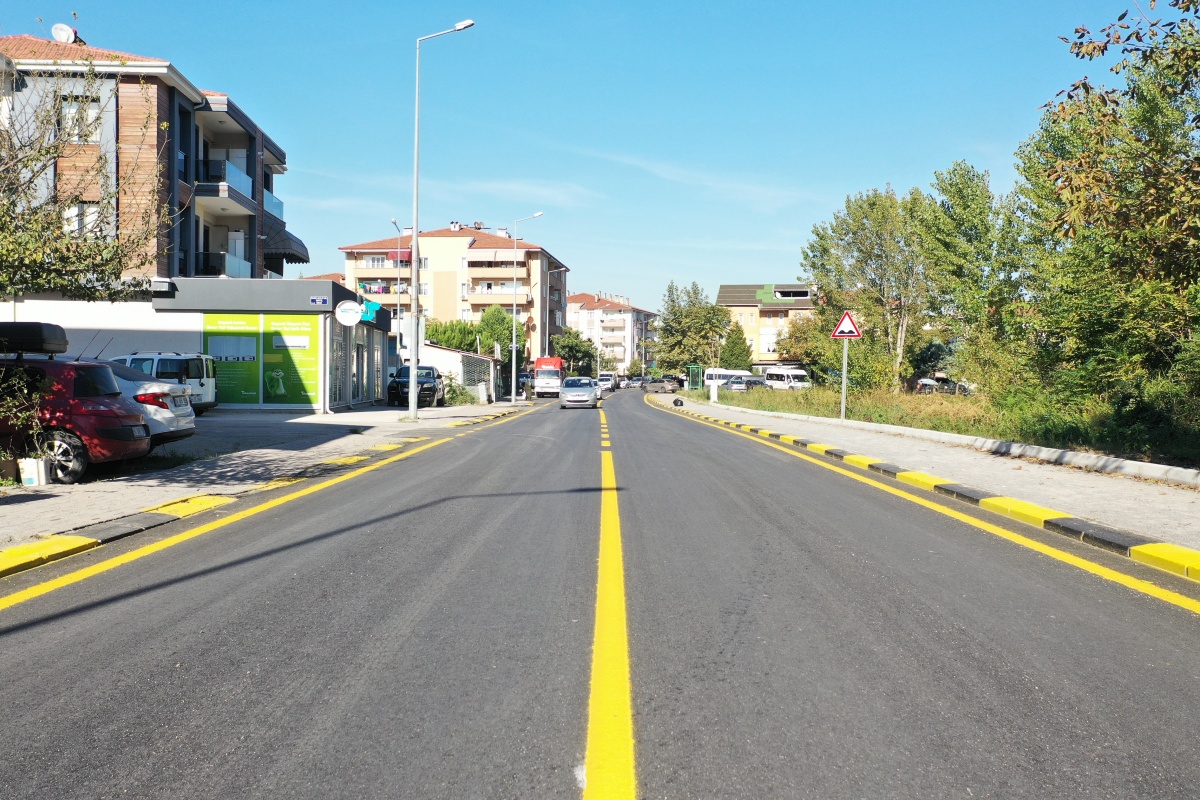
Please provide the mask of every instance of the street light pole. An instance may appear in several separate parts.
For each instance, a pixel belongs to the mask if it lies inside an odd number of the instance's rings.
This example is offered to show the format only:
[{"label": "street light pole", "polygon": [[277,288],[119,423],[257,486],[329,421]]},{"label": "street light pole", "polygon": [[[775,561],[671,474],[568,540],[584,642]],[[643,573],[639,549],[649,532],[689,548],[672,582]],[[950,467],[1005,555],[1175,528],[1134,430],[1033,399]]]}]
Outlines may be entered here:
[{"label": "street light pole", "polygon": [[413,202],[411,249],[412,280],[410,288],[411,293],[410,326],[410,369],[408,391],[409,418],[415,422],[418,418],[419,385],[417,379],[419,360],[419,268],[420,262],[418,236],[419,228],[419,173],[420,49],[422,41],[461,31],[473,26],[474,22],[468,19],[458,23],[452,28],[433,34],[417,38],[416,46],[414,134]]},{"label": "street light pole", "polygon": [[517,255],[517,226],[519,222],[530,220],[542,216],[544,212],[539,211],[529,216],[514,221],[512,233],[514,243],[513,248],[513,308],[512,331],[510,348],[511,370],[511,403],[515,406],[516,401],[517,373],[516,357],[517,345],[516,335],[517,329],[517,280],[518,276]]}]

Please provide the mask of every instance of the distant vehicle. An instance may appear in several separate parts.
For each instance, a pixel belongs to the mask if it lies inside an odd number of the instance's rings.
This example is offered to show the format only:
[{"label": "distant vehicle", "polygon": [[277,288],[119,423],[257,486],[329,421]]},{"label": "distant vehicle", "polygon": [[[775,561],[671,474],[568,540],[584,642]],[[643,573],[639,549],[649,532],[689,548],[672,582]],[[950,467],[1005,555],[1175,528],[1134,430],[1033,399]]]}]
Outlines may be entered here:
[{"label": "distant vehicle", "polygon": [[643,386],[645,379],[640,376],[636,376],[629,379],[628,388],[640,388]]},{"label": "distant vehicle", "polygon": [[666,377],[658,377],[656,378],[649,378],[643,385],[643,391],[651,393],[675,393],[679,385],[673,380]]},{"label": "distant vehicle", "polygon": [[131,367],[161,380],[175,381],[189,386],[191,403],[197,416],[203,415],[207,410],[217,407],[217,369],[214,357],[203,353],[157,352],[136,352],[107,360]]},{"label": "distant vehicle", "polygon": [[[446,400],[444,379],[437,368],[432,366],[418,366],[417,371],[418,393],[418,408],[422,406],[445,406]],[[409,366],[403,366],[398,373],[391,373],[387,391],[387,406],[409,406]]]},{"label": "distant vehicle", "polygon": [[602,391],[597,382],[589,377],[571,377],[564,379],[559,393],[560,408],[565,409],[571,407],[584,407],[597,408],[599,403],[602,399]]},{"label": "distant vehicle", "polygon": [[616,372],[606,371],[602,371],[598,373],[597,381],[603,391],[614,391],[617,387],[616,381],[617,377]]},{"label": "distant vehicle", "polygon": [[763,389],[767,388],[767,384],[763,378],[756,376],[739,376],[732,376],[725,386],[728,390],[738,392],[745,392],[756,389]]},{"label": "distant vehicle", "polygon": [[540,357],[535,360],[533,370],[533,387],[536,397],[553,396],[559,396],[565,373],[565,363],[563,359],[558,357]]},{"label": "distant vehicle", "polygon": [[629,378],[621,377],[618,383],[618,386],[621,390],[629,387],[630,383]]},{"label": "distant vehicle", "polygon": [[811,388],[813,381],[806,370],[797,368],[768,368],[762,376],[767,386],[772,389],[791,390],[797,390]]},{"label": "distant vehicle", "polygon": [[714,384],[721,385],[727,383],[729,379],[735,376],[750,376],[754,374],[747,370],[729,370],[717,368],[709,368],[704,371],[703,385],[706,387]]},{"label": "distant vehicle", "polygon": [[95,361],[110,368],[123,395],[140,404],[150,433],[151,448],[194,435],[196,414],[190,402],[189,387],[178,383],[158,380],[140,371],[116,362]]}]

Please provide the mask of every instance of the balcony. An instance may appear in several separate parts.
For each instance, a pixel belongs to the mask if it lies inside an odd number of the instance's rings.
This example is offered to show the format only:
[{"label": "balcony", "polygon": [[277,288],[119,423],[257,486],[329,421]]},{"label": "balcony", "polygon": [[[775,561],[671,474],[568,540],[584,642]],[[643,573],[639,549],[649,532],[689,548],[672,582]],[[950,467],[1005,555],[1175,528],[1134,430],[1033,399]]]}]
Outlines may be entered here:
[{"label": "balcony", "polygon": [[[472,262],[476,266],[470,266],[467,271],[469,279],[475,280],[479,279],[496,280],[511,279],[514,274],[513,264],[504,264],[498,263],[494,266],[489,267],[479,266],[479,262]],[[529,279],[530,275],[528,265],[518,264],[515,274],[520,278]]]},{"label": "balcony", "polygon": [[250,279],[253,275],[253,269],[250,262],[225,253],[197,253],[196,277],[221,277]]},{"label": "balcony", "polygon": [[242,170],[231,162],[219,160],[208,160],[203,162],[203,175],[205,183],[225,183],[248,198],[253,198],[253,180]]},{"label": "balcony", "polygon": [[271,214],[280,220],[284,219],[284,203],[269,191],[264,188],[263,195],[263,206],[266,212]]},{"label": "balcony", "polygon": [[532,296],[523,290],[519,290],[515,295],[512,291],[495,290],[491,292],[473,291],[467,294],[463,299],[473,305],[483,305],[488,306],[497,304],[511,308],[515,301],[517,307],[528,306],[532,303]]}]

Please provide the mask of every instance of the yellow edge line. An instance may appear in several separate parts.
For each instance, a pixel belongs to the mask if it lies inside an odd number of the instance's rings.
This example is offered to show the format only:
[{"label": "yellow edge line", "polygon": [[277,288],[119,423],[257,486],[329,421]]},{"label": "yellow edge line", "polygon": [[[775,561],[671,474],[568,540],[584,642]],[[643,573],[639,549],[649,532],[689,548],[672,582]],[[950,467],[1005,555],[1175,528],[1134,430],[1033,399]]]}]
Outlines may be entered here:
[{"label": "yellow edge line", "polygon": [[[1200,615],[1200,601],[1161,587],[1151,582],[1136,578],[1082,558],[976,518],[842,468],[755,436],[732,431],[727,432],[781,451],[825,469],[832,471],[957,520],[1031,550],[1125,587]],[[659,408],[666,413],[673,413],[667,408]],[[698,424],[709,425],[705,422],[695,420]]]},{"label": "yellow edge line", "polygon": [[634,800],[637,796],[634,740],[622,544],[617,489],[612,452],[601,452],[601,509],[594,640],[592,658],[585,774],[584,800]]},{"label": "yellow edge line", "polygon": [[[353,470],[344,474],[207,523],[137,549],[0,598],[0,611],[17,605],[140,559],[220,528],[352,479],[384,466],[407,458],[453,440],[447,437]],[[494,424],[501,424],[517,417],[513,416]]]}]

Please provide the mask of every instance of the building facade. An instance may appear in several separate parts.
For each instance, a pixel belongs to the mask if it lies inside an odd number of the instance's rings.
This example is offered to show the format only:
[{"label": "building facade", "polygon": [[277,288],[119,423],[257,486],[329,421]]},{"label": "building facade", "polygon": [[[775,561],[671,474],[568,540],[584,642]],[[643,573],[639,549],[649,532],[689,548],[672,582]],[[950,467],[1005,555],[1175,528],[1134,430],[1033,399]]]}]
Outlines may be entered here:
[{"label": "building facade", "polygon": [[45,192],[61,193],[78,175],[96,175],[96,163],[104,163],[103,177],[117,185],[116,209],[102,209],[98,200],[105,190],[94,182],[78,184],[80,203],[66,214],[69,227],[94,227],[116,237],[150,213],[163,215],[156,238],[148,244],[151,266],[139,273],[150,278],[193,277],[261,278],[282,276],[285,263],[308,263],[308,253],[302,241],[286,229],[283,203],[273,194],[276,179],[286,171],[286,154],[226,93],[200,90],[168,61],[84,45],[19,35],[0,37],[0,56],[4,85],[0,92],[0,126],[30,121],[38,109],[58,109],[59,133],[77,131],[70,147],[47,174]]},{"label": "building facade", "polygon": [[[551,353],[551,336],[561,333],[566,324],[566,291],[568,268],[540,245],[513,239],[507,229],[485,230],[480,222],[469,226],[453,222],[448,228],[419,232],[420,263],[415,285],[423,317],[440,320],[478,322],[485,309],[498,304],[511,314],[515,305],[518,321],[525,329],[527,361]],[[411,229],[404,229],[402,236],[344,246],[346,286],[394,312],[398,306],[405,316],[411,307],[413,287],[412,268]]]},{"label": "building facade", "polygon": [[595,344],[599,352],[612,359],[619,374],[628,374],[630,364],[637,358],[645,364],[647,360],[647,343],[654,339],[653,321],[657,319],[658,314],[632,306],[626,296],[602,293],[581,293],[570,295],[567,299],[567,325],[580,332],[581,336]]},{"label": "building facade", "polygon": [[743,329],[752,354],[754,367],[769,367],[780,363],[776,345],[777,340],[784,335],[791,320],[807,318],[815,314],[816,287],[800,284],[720,285],[715,304],[729,309],[732,322],[739,324]]}]

